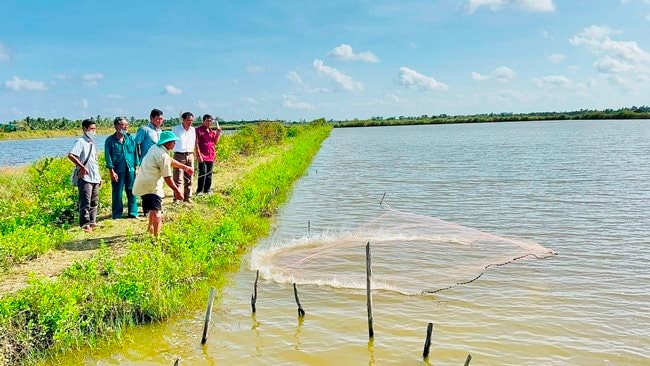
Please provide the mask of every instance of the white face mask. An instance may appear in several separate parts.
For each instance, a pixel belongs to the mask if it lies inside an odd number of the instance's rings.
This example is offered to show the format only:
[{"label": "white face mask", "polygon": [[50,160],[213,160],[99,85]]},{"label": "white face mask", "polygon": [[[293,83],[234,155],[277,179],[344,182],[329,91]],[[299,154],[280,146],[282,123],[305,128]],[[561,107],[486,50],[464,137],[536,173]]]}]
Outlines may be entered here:
[{"label": "white face mask", "polygon": [[128,133],[128,131],[123,129],[124,130],[120,130],[120,134],[125,135],[129,134]]},{"label": "white face mask", "polygon": [[94,130],[90,130],[86,131],[86,134],[89,136],[94,136],[96,135],[96,131]]}]

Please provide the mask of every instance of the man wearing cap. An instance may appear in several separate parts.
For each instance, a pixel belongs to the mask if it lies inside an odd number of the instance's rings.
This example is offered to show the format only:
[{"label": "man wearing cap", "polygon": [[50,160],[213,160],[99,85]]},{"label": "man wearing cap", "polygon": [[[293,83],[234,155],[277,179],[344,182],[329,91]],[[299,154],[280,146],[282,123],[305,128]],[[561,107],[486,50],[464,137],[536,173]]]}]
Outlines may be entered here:
[{"label": "man wearing cap", "polygon": [[183,196],[179,189],[174,183],[172,179],[172,167],[180,169],[191,175],[193,174],[193,168],[189,166],[179,163],[170,157],[169,151],[173,150],[175,143],[178,139],[171,131],[162,131],[157,144],[151,147],[142,161],[139,174],[136,177],[133,189],[133,192],[141,198],[143,210],[148,216],[148,232],[156,237],[159,236],[162,226],[162,199],[164,196],[163,181],[173,190],[175,199],[182,200]]}]

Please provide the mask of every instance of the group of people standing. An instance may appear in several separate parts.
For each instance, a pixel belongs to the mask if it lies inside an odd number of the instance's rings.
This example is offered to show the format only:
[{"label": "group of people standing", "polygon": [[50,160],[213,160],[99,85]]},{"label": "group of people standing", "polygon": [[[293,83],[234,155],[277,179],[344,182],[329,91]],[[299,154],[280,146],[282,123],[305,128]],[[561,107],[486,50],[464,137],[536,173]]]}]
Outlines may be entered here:
[{"label": "group of people standing", "polygon": [[[221,136],[221,128],[217,121],[216,130],[210,128],[214,118],[207,114],[202,117],[202,125],[196,128],[192,126],[195,118],[191,112],[181,113],[181,123],[169,131],[163,131],[161,127],[164,121],[163,111],[154,108],[150,114],[150,123],[139,128],[134,137],[128,132],[129,122],[125,117],[117,117],[114,121],[115,132],[106,139],[104,149],[106,165],[111,180],[112,194],[112,219],[122,218],[124,214],[123,193],[127,192],[127,218],[138,218],[138,196],[142,202],[143,213],[148,217],[148,232],[157,237],[162,229],[162,199],[164,195],[163,182],[174,191],[174,202],[182,201],[192,203],[192,177],[194,173],[194,160],[198,161],[199,172],[197,194],[211,194],[212,173],[216,156],[216,147]],[[95,121],[88,119],[82,122],[83,136],[76,140],[67,157],[76,165],[72,175],[79,192],[79,201],[80,227],[87,232],[91,232],[97,225],[98,196],[101,179],[94,138],[97,130]],[[169,155],[173,150],[173,158]]]}]

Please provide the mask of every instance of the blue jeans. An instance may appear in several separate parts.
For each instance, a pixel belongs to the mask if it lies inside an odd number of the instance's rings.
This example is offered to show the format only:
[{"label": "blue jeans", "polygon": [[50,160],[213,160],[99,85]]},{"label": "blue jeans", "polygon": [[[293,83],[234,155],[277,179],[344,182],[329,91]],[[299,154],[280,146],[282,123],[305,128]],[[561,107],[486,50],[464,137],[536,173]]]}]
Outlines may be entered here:
[{"label": "blue jeans", "polygon": [[116,172],[118,176],[118,182],[111,182],[112,190],[112,218],[114,219],[122,217],[124,207],[122,197],[124,191],[126,191],[128,210],[128,216],[137,217],[138,213],[137,198],[132,192],[133,185],[135,178],[135,171],[129,171],[125,172]]}]

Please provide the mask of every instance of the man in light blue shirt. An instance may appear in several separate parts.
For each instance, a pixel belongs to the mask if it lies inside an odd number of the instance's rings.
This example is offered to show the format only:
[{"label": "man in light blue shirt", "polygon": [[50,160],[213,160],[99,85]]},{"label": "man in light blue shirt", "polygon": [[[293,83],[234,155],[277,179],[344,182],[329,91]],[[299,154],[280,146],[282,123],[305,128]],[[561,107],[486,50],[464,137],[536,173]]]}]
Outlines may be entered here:
[{"label": "man in light blue shirt", "polygon": [[75,142],[67,157],[76,165],[77,186],[79,191],[80,226],[84,231],[89,232],[93,230],[96,226],[96,220],[99,200],[98,197],[101,179],[97,157],[97,150],[93,138],[96,134],[96,125],[94,121],[90,119],[82,120],[82,128],[84,135]]},{"label": "man in light blue shirt", "polygon": [[164,120],[163,112],[158,109],[153,109],[150,113],[150,123],[147,125],[139,128],[135,137],[135,142],[138,147],[140,160],[142,160],[148,151],[152,146],[156,145],[160,137],[160,133],[162,132],[161,126]]}]

